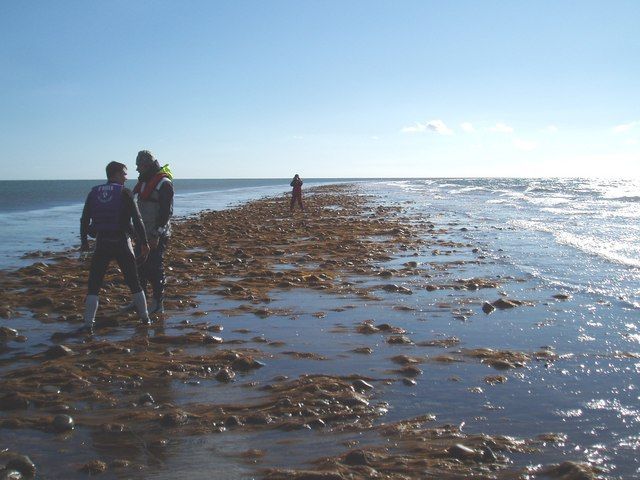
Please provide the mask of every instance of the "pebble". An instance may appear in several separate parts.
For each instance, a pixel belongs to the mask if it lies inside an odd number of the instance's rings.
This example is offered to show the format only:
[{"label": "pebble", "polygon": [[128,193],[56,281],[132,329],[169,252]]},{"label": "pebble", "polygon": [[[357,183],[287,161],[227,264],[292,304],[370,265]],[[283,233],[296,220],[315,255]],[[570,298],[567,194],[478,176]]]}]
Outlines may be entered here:
[{"label": "pebble", "polygon": [[74,354],[73,350],[66,346],[62,345],[54,345],[47,350],[44,355],[46,359],[54,359],[66,356],[70,356]]},{"label": "pebble", "polygon": [[357,379],[359,380],[355,380],[352,384],[354,388],[358,391],[362,392],[371,390],[375,387],[372,385],[365,381],[361,379]]},{"label": "pebble", "polygon": [[485,314],[489,314],[493,312],[496,308],[490,303],[486,301],[482,304],[482,309]]},{"label": "pebble", "polygon": [[37,470],[35,465],[31,459],[28,456],[15,453],[3,453],[2,456],[9,459],[8,461],[5,461],[5,469],[8,471],[14,470],[19,472],[23,475],[25,479],[30,479],[34,478]]},{"label": "pebble", "polygon": [[70,431],[75,428],[75,424],[73,419],[71,416],[64,414],[59,414],[54,417],[52,424],[53,428],[55,432],[60,433]]}]

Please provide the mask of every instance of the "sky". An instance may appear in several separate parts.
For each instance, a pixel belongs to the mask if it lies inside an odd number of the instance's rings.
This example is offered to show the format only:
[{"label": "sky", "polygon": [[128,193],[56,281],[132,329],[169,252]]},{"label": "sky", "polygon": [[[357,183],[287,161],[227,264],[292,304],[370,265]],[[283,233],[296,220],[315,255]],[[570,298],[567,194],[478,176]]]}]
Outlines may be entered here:
[{"label": "sky", "polygon": [[141,0],[0,1],[0,163],[4,179],[100,179],[108,161],[125,162],[133,174],[137,150],[148,149],[179,178],[287,178],[298,172],[303,178],[376,177],[501,177],[592,176],[640,177],[640,1],[540,0],[533,1],[313,0],[145,1]]}]

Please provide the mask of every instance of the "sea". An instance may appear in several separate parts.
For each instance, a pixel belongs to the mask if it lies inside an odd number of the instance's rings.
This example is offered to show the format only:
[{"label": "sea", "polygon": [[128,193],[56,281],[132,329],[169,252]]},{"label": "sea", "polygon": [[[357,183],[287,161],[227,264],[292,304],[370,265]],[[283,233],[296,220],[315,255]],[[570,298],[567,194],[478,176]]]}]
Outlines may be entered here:
[{"label": "sea", "polygon": [[[551,433],[562,434],[560,444],[540,444],[539,462],[585,461],[602,468],[605,478],[640,478],[640,179],[427,178],[423,179],[305,179],[305,196],[313,186],[350,182],[375,205],[399,206],[417,226],[432,222],[452,242],[475,247],[476,253],[454,252],[449,256],[435,256],[430,248],[415,253],[398,251],[399,256],[381,267],[398,268],[411,259],[429,274],[498,279],[500,288],[477,291],[424,290],[428,276],[406,280],[414,295],[384,297],[382,302],[362,302],[349,298],[330,298],[315,291],[296,291],[294,296],[275,292],[269,308],[302,311],[295,318],[273,316],[266,320],[251,315],[217,320],[225,324],[225,341],[243,338],[235,330],[263,331],[268,320],[268,336],[284,341],[287,349],[317,353],[327,357],[327,362],[293,360],[275,355],[256,376],[259,382],[283,374],[293,377],[304,373],[336,373],[368,372],[374,378],[389,377],[389,360],[397,350],[374,337],[352,334],[353,324],[369,319],[403,327],[416,340],[457,336],[463,348],[488,348],[526,352],[549,349],[558,355],[556,362],[532,362],[524,368],[506,372],[506,384],[487,386],[481,379],[496,372],[478,362],[444,364],[425,362],[416,386],[410,390],[400,382],[376,385],[380,398],[391,405],[384,421],[396,421],[432,412],[440,423],[458,424],[464,431],[529,438]],[[86,194],[98,181],[0,181],[0,269],[13,269],[35,261],[33,251],[78,253],[79,219]],[[342,448],[334,435],[308,435],[305,431],[278,448],[281,433],[271,431],[250,436],[209,436],[186,441],[162,467],[145,473],[143,478],[172,479],[177,472],[193,476],[190,465],[206,465],[213,450],[233,479],[253,478],[253,471],[224,453],[271,445],[265,461],[268,465],[303,466],[317,456],[338,454]],[[185,218],[207,209],[224,209],[261,197],[281,196],[290,191],[289,179],[213,180],[175,180],[175,215]],[[196,391],[175,386],[172,395],[183,394],[192,401],[245,401],[247,389],[213,385]],[[501,295],[526,301],[531,305],[485,315],[480,307],[483,300],[494,301]],[[216,312],[223,300],[202,295],[200,309]],[[16,431],[10,439],[26,451],[35,439]],[[422,357],[436,354],[416,345],[403,347],[403,353]],[[369,342],[375,353],[369,356],[349,355],[353,348]],[[530,457],[511,456],[516,465],[530,463]],[[438,261],[450,266],[450,270],[433,268]],[[55,453],[41,452],[42,461],[55,457]],[[90,441],[78,432],[73,442]],[[321,319],[310,314],[323,310],[327,315]],[[394,309],[400,300],[408,309]],[[308,212],[304,214],[305,221],[314,221]],[[566,301],[553,298],[560,293]]]}]

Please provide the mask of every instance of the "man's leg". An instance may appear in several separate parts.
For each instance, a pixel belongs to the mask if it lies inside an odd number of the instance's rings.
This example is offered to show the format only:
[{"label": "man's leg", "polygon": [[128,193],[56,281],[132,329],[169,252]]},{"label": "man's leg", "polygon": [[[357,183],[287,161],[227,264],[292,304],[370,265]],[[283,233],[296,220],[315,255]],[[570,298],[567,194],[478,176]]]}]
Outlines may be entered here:
[{"label": "man's leg", "polygon": [[92,257],[89,275],[88,286],[88,293],[85,299],[84,322],[85,326],[89,331],[93,331],[93,326],[99,302],[98,297],[99,291],[101,287],[106,270],[111,259],[111,252],[102,245],[98,244]]},{"label": "man's leg", "polygon": [[163,259],[168,243],[168,237],[163,235],[159,237],[157,247],[152,249],[145,265],[146,274],[151,284],[153,292],[153,298],[150,306],[149,313],[164,313],[163,305],[165,284],[164,260]]},{"label": "man's leg", "polygon": [[135,257],[129,240],[122,242],[119,246],[116,259],[124,276],[125,282],[129,288],[133,296],[133,303],[143,324],[149,324],[150,322],[146,302],[146,296],[139,283]]}]

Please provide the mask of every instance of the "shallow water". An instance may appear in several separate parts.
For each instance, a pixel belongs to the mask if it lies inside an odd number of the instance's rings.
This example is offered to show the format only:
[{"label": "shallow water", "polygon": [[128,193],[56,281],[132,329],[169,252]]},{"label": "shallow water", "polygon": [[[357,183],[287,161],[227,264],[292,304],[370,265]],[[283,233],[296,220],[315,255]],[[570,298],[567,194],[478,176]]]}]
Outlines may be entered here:
[{"label": "shallow water", "polygon": [[[470,201],[435,201],[431,191],[391,182],[361,186],[380,205],[403,205],[417,222],[427,220],[450,231],[438,237],[463,245],[438,247],[442,254],[433,256],[433,247],[395,252],[396,258],[378,264],[381,269],[401,269],[405,262],[416,261],[418,274],[385,279],[362,276],[343,278],[363,287],[395,283],[412,289],[411,295],[375,290],[376,299],[325,294],[316,290],[275,291],[268,309],[287,313],[262,318],[250,313],[228,316],[225,312],[243,303],[203,293],[198,299],[198,310],[209,314],[195,318],[188,312],[170,316],[162,327],[167,335],[183,331],[180,322],[222,324],[224,341],[243,340],[266,353],[264,368],[240,377],[232,384],[203,381],[196,385],[174,380],[148,390],[162,401],[180,404],[245,402],[261,394],[245,387],[249,382],[270,383],[275,376],[318,373],[346,375],[355,373],[369,377],[375,387],[372,402],[388,403],[388,412],[377,421],[388,422],[434,413],[438,423],[465,424],[464,431],[530,437],[551,432],[567,435],[566,442],[534,455],[513,455],[515,466],[568,460],[593,462],[605,468],[610,478],[632,478],[640,475],[639,451],[640,403],[639,384],[640,358],[625,358],[622,353],[640,353],[640,328],[637,291],[639,271],[632,264],[616,262],[557,241],[556,235],[525,230],[494,214],[490,203],[460,207]],[[127,452],[127,458],[147,466],[143,471],[128,470],[122,475],[110,470],[100,478],[172,478],[183,475],[192,478],[210,478],[213,469],[217,478],[244,479],[256,477],[256,468],[271,466],[306,466],[311,459],[344,452],[343,440],[356,440],[360,445],[385,443],[374,433],[287,432],[270,430],[249,434],[232,432],[174,439],[160,452],[147,451]],[[40,478],[58,478],[51,460],[59,450],[79,465],[94,458],[121,458],[123,454],[114,446],[101,445],[100,439],[80,428],[54,445],[49,433],[2,430],[2,443],[30,453],[35,462],[48,466]],[[544,347],[561,356],[553,362],[532,360],[523,367],[500,372],[472,358],[457,355],[459,362],[444,363],[433,360],[440,355],[454,355],[463,349],[492,348],[534,353]],[[404,328],[414,343],[456,336],[461,342],[450,348],[387,344],[388,333],[358,334],[355,326],[366,320]],[[20,318],[21,328],[31,330],[27,344],[11,344],[16,350],[0,354],[0,361],[17,353],[39,351],[52,332],[62,327]],[[498,289],[427,291],[425,286],[470,278],[481,278],[499,281]],[[405,386],[391,357],[401,354],[423,358],[415,387]],[[515,299],[530,301],[531,305],[485,315],[480,308],[483,301],[494,301],[502,294]],[[491,386],[483,380],[488,375],[505,375],[507,382]],[[285,352],[316,353],[325,360],[294,358]],[[240,455],[251,449],[263,450],[263,455],[251,460]],[[371,356],[352,352],[357,347],[372,347]],[[285,345],[270,346],[256,339],[257,335]],[[121,328],[118,334],[124,339],[134,334],[133,329]],[[573,295],[563,302],[552,297],[560,292]],[[462,187],[464,196],[486,191]],[[597,286],[592,274],[608,280]],[[188,347],[193,353],[206,347]],[[451,183],[437,189],[454,189]]]}]

